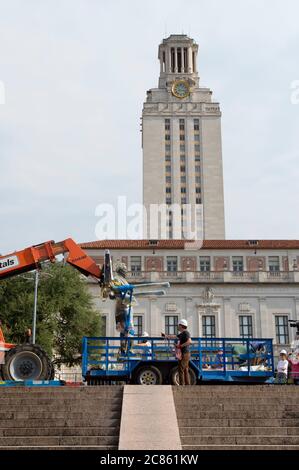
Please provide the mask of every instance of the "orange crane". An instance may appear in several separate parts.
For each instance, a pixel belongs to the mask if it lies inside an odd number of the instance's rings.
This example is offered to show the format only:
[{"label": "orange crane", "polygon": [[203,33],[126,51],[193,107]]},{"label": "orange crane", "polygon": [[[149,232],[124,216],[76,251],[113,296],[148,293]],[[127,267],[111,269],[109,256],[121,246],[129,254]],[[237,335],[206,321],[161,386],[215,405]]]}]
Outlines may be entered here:
[{"label": "orange crane", "polygon": [[[92,258],[88,256],[74,240],[69,238],[60,242],[48,241],[4,256],[0,256],[0,280],[29,271],[40,268],[42,262],[48,261],[55,262],[57,255],[65,255],[65,261],[74,267],[86,276],[92,276],[98,280],[101,286],[108,288],[111,279],[107,279],[107,269],[101,269]],[[0,325],[0,380],[2,375],[3,380],[48,380],[54,378],[54,370],[51,361],[43,349],[39,346],[35,344],[25,344],[17,345],[5,342],[4,335]],[[111,266],[108,267],[112,275]],[[109,253],[108,257],[110,261]]]},{"label": "orange crane", "polygon": [[[64,255],[65,261],[86,276],[92,276],[97,280],[101,289],[103,299],[111,298],[116,301],[115,317],[120,336],[125,337],[134,334],[132,303],[134,299],[133,294],[134,289],[140,287],[158,286],[169,287],[169,282],[155,283],[142,283],[133,285],[128,283],[124,274],[113,276],[112,265],[109,250],[105,250],[104,262],[101,268],[90,258],[73,239],[69,238],[60,242],[49,241],[0,257],[0,280],[26,272],[41,268],[41,263],[46,261],[55,262],[57,255]],[[17,381],[18,380],[51,380],[54,376],[53,365],[45,352],[39,345],[28,343],[17,345],[5,342],[4,336],[0,325],[0,379]],[[135,296],[150,295],[165,295],[163,290],[136,292]],[[36,309],[36,296],[35,298],[35,313]]]}]

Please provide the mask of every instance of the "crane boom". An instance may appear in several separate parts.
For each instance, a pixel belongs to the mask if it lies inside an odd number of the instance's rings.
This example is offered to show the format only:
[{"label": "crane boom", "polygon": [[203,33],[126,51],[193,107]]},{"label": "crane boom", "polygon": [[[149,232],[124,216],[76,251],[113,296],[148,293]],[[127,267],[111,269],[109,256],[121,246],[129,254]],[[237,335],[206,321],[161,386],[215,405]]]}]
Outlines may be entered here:
[{"label": "crane boom", "polygon": [[49,241],[29,247],[23,250],[15,252],[5,256],[0,256],[0,280],[3,279],[39,268],[41,263],[45,261],[55,262],[56,257],[61,254],[66,255],[67,253],[66,261],[86,276],[91,275],[100,280],[102,276],[102,271],[92,258],[88,256],[76,242],[72,238],[67,239],[56,243],[53,241]]}]

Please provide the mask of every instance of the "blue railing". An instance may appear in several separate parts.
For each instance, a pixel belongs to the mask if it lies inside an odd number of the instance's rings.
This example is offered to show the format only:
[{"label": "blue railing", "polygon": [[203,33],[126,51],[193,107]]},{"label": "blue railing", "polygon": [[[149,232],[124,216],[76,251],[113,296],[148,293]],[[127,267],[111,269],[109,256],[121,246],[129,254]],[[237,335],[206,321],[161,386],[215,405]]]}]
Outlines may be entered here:
[{"label": "blue railing", "polygon": [[[228,380],[232,377],[269,377],[274,376],[274,365],[272,339],[212,338],[192,338],[192,344],[190,348],[191,356],[191,365],[197,373],[198,377],[204,380]],[[147,338],[141,337],[128,338],[110,337],[83,337],[82,372],[83,376],[129,377],[135,368],[142,362],[154,362],[159,368],[159,363],[176,363],[174,340],[167,340],[160,337]]]}]

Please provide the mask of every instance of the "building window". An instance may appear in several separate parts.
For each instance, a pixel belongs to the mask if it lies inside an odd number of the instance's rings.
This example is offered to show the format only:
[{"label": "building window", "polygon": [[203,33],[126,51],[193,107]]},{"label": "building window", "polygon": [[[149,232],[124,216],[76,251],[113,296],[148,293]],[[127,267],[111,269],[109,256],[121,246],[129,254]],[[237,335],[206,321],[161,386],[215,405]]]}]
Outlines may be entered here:
[{"label": "building window", "polygon": [[178,316],[167,316],[169,315],[165,316],[165,331],[166,335],[176,335],[178,332]]},{"label": "building window", "polygon": [[239,324],[240,336],[243,338],[252,338],[253,336],[252,320],[252,316],[251,315],[247,316],[245,315],[241,315],[243,316],[239,316]]},{"label": "building window", "polygon": [[200,187],[196,187],[196,194],[202,193],[201,192],[201,188]]},{"label": "building window", "polygon": [[180,130],[184,130],[185,128],[185,123],[184,119],[179,119],[179,128]]},{"label": "building window", "polygon": [[195,172],[200,172],[200,165],[195,165]]},{"label": "building window", "polygon": [[196,204],[201,204],[201,198],[197,197],[196,200]]},{"label": "building window", "polygon": [[166,176],[166,183],[171,183],[171,176]]},{"label": "building window", "polygon": [[165,150],[166,152],[170,152],[171,148],[171,145],[169,144],[165,144]]},{"label": "building window", "polygon": [[185,139],[185,135],[184,134],[180,134],[180,141],[184,141]]},{"label": "building window", "polygon": [[186,170],[186,167],[183,165],[180,166],[180,171],[183,172],[187,171]]},{"label": "building window", "polygon": [[233,271],[236,272],[242,272],[243,270],[243,257],[232,257],[232,261]]},{"label": "building window", "polygon": [[200,161],[200,155],[195,155],[195,161],[198,162]]},{"label": "building window", "polygon": [[269,271],[272,272],[278,272],[280,269],[279,256],[270,256],[269,259]]},{"label": "building window", "polygon": [[211,338],[216,336],[215,317],[214,315],[203,315],[202,318],[202,328],[203,336],[206,337]]},{"label": "building window", "polygon": [[165,130],[170,130],[170,119],[165,119]]},{"label": "building window", "polygon": [[200,144],[196,144],[194,145],[195,151],[195,152],[199,152],[200,150]]},{"label": "building window", "polygon": [[185,152],[185,144],[180,144],[180,152],[183,153]]},{"label": "building window", "polygon": [[185,155],[180,155],[180,161],[184,163],[186,160],[186,159]]},{"label": "building window", "polygon": [[166,167],[166,172],[171,172],[171,167],[172,166],[168,165]]},{"label": "building window", "polygon": [[171,187],[166,187],[166,193],[171,193]]},{"label": "building window", "polygon": [[200,180],[200,176],[196,176],[195,178],[195,182],[198,183],[200,183],[201,179]]},{"label": "building window", "polygon": [[132,273],[140,273],[141,271],[141,256],[132,256],[130,257],[131,269]]},{"label": "building window", "polygon": [[171,157],[169,154],[165,156],[165,160],[166,162],[170,162],[171,161]]},{"label": "building window", "polygon": [[198,138],[200,137],[199,134],[195,134],[194,136],[194,140],[197,141],[201,140]]},{"label": "building window", "polygon": [[182,197],[181,200],[181,204],[186,204],[187,202],[187,198],[186,197]]},{"label": "building window", "polygon": [[181,176],[181,183],[186,183],[186,176]]},{"label": "building window", "polygon": [[165,134],[165,140],[170,141],[170,134]]},{"label": "building window", "polygon": [[276,339],[276,340],[278,344],[289,344],[289,333],[288,320],[288,316],[286,315],[276,315],[275,318]]},{"label": "building window", "polygon": [[140,315],[134,315],[133,318],[135,334],[135,336],[142,336],[143,332],[143,317]]},{"label": "building window", "polygon": [[167,272],[176,272],[177,270],[177,257],[175,256],[167,256]]},{"label": "building window", "polygon": [[199,267],[201,272],[209,272],[211,268],[210,257],[208,256],[200,256],[199,259]]},{"label": "building window", "polygon": [[171,197],[166,197],[166,204],[169,205],[173,202],[172,201]]},{"label": "building window", "polygon": [[194,119],[194,130],[199,130],[199,119]]},{"label": "building window", "polygon": [[181,193],[186,193],[186,187],[181,187]]}]

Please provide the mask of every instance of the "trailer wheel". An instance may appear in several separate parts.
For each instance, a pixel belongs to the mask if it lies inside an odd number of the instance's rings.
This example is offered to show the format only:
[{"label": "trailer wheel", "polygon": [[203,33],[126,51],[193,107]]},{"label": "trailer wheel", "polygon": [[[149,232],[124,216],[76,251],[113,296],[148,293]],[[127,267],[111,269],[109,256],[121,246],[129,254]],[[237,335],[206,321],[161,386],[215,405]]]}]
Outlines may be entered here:
[{"label": "trailer wheel", "polygon": [[[170,383],[174,385],[179,385],[179,378],[178,367],[176,366],[170,370]],[[189,367],[189,371],[190,383],[192,385],[196,385],[197,381],[197,378],[195,373],[193,369]]]},{"label": "trailer wheel", "polygon": [[2,374],[4,380],[20,381],[27,380],[50,380],[53,376],[53,366],[49,358],[43,349],[39,345],[26,344],[19,345],[9,350],[5,356],[5,362],[2,366]]},{"label": "trailer wheel", "polygon": [[144,366],[139,368],[135,374],[134,383],[142,385],[161,385],[162,383],[162,375],[158,368],[154,366]]}]

